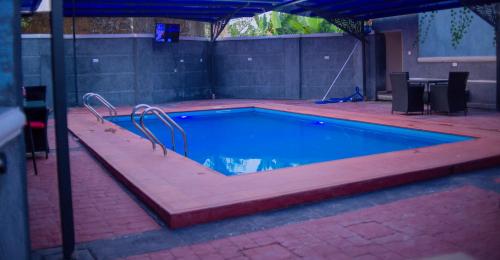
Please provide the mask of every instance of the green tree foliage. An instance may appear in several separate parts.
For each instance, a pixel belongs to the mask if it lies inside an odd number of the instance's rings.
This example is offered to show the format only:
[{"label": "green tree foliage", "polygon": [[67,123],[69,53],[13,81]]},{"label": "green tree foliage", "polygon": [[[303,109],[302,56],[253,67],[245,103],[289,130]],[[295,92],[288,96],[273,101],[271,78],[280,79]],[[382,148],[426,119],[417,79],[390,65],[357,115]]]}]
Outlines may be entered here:
[{"label": "green tree foliage", "polygon": [[28,28],[31,24],[32,22],[32,18],[30,17],[21,17],[21,28],[24,29]]},{"label": "green tree foliage", "polygon": [[342,32],[342,30],[325,20],[320,18],[316,18],[306,17],[276,12],[272,12],[255,16],[252,18],[244,18],[238,19],[228,25],[228,30],[231,36],[269,36],[274,35],[297,34],[325,33],[330,32]]}]

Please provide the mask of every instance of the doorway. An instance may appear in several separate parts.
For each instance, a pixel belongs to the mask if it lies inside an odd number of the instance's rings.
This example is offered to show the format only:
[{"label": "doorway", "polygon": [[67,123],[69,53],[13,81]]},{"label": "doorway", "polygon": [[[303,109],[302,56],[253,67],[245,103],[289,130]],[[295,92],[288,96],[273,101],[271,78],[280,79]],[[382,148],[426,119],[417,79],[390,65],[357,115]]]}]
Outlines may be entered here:
[{"label": "doorway", "polygon": [[392,88],[390,78],[390,73],[395,72],[403,72],[403,56],[402,39],[402,35],[401,31],[395,31],[391,32],[384,32],[385,37],[386,49],[386,92],[388,93],[392,92]]}]

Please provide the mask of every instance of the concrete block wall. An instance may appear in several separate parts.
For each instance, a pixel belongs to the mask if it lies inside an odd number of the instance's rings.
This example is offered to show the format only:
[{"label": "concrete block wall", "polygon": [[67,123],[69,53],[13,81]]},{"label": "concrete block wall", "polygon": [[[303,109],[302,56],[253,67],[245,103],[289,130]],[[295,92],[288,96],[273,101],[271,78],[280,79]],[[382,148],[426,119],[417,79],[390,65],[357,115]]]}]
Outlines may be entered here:
[{"label": "concrete block wall", "polygon": [[142,103],[163,103],[174,100],[180,100],[203,99],[209,98],[211,94],[211,88],[208,76],[208,51],[209,43],[204,41],[182,41],[178,43],[170,45],[154,45],[152,48],[151,39],[142,39],[137,42],[136,81],[137,82],[135,91],[136,95],[135,104]]},{"label": "concrete block wall", "polygon": [[[358,41],[358,40],[350,36],[333,36],[335,37],[305,38],[302,39],[302,53],[301,57],[302,61],[302,99],[319,99],[323,97]],[[354,53],[333,88],[328,97],[345,97],[353,94],[356,86],[359,86],[362,92],[363,77],[362,60],[362,47],[359,43]]]},{"label": "concrete block wall", "polygon": [[[217,96],[223,98],[249,98],[272,99],[319,99],[324,95],[357,41],[353,37],[339,35],[303,37],[294,36],[267,38],[258,37],[250,38],[227,39],[217,42],[215,47],[216,73],[215,91]],[[362,86],[362,74],[361,47],[359,46],[331,93],[329,97],[341,97],[353,94],[355,86]]]},{"label": "concrete block wall", "polygon": [[[102,95],[113,104],[120,105],[131,105],[141,103],[155,104],[176,100],[206,98],[210,97],[210,86],[208,78],[207,62],[208,58],[207,53],[208,42],[202,41],[185,40],[171,45],[159,45],[154,43],[151,37],[118,37],[112,38],[100,37],[98,38],[77,38],[76,45],[77,90],[75,87],[73,51],[73,43],[70,38],[65,41],[66,82],[68,93],[68,101],[70,105],[76,105],[76,98],[81,105],[81,97],[88,92],[94,92]],[[44,36],[38,38],[31,36],[31,38],[25,37],[22,42],[23,78],[23,85],[48,85],[48,103],[52,104],[51,88],[50,39]]]},{"label": "concrete block wall", "polygon": [[[75,93],[73,70],[73,57],[72,40],[66,39],[66,67],[69,105],[73,105],[86,91],[99,93],[116,105],[131,105],[141,103],[163,103],[176,100],[209,99],[213,90],[218,98],[295,99],[320,99],[325,93],[357,41],[351,36],[339,34],[322,35],[234,38],[216,41],[214,51],[214,86],[210,85],[208,52],[210,44],[207,40],[183,40],[173,45],[155,45],[149,36],[128,35],[111,38],[104,35],[90,35],[77,38],[77,67],[78,93]],[[452,67],[450,62],[423,62],[419,60],[418,46],[414,46],[419,17],[410,15],[397,18],[397,24],[390,18],[377,20],[374,26],[377,32],[400,30],[403,34],[403,70],[410,72],[411,77],[423,77],[446,78],[449,71],[462,70],[471,72],[470,79],[476,81],[468,85],[471,95],[471,106],[495,108],[495,74],[496,62],[459,62],[458,67]],[[47,85],[51,91],[50,40],[44,35],[38,38],[34,36],[24,37],[22,47],[24,85]],[[361,45],[360,45],[328,97],[343,97],[353,93],[356,85],[362,87],[363,76]],[[376,68],[381,68],[377,58],[374,44],[367,44],[367,97],[373,100],[377,89],[384,89],[384,71]],[[51,104],[52,96],[48,95],[47,99]]]},{"label": "concrete block wall", "polygon": [[215,90],[217,97],[224,98],[269,98],[273,99],[284,98],[298,98],[298,93],[290,92],[285,84],[285,78],[297,78],[297,71],[291,70],[290,65],[295,65],[298,63],[289,64],[294,55],[298,56],[298,45],[294,47],[294,40],[290,41],[284,39],[268,40],[263,39],[259,40],[232,40],[216,42],[215,49]]}]

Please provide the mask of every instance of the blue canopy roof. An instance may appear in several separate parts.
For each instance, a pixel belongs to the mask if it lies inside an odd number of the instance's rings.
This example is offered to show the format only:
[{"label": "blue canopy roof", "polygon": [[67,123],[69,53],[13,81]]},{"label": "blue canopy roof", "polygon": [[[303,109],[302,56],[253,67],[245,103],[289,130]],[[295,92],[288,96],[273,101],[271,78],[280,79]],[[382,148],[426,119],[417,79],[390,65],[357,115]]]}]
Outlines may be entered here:
[{"label": "blue canopy roof", "polygon": [[248,1],[234,0],[73,0],[64,0],[64,15],[69,16],[75,15],[76,16],[112,16],[135,17],[165,17],[210,22],[214,22],[229,17],[237,18],[240,17],[249,17],[272,10],[281,4],[288,2],[287,0],[246,0]]},{"label": "blue canopy roof", "polygon": [[[97,16],[108,17],[166,17],[209,22],[213,22],[230,17],[234,18],[243,17],[250,17],[257,14],[273,10],[307,16],[313,16],[347,18],[362,20],[444,9],[459,7],[465,3],[470,4],[486,4],[500,1],[490,0],[64,0],[64,16],[86,16],[93,17]],[[22,6],[24,11],[36,9],[39,4],[40,0],[22,0]]]},{"label": "blue canopy roof", "polygon": [[366,20],[378,18],[417,13],[461,7],[465,4],[472,5],[487,4],[500,1],[486,0],[307,0],[303,1],[292,1],[292,3],[281,8],[279,11],[300,15],[309,16],[316,16],[342,18],[348,18],[358,20]]},{"label": "blue canopy roof", "polygon": [[21,8],[21,13],[32,13],[37,10],[42,0],[21,0],[21,5],[20,10]]}]

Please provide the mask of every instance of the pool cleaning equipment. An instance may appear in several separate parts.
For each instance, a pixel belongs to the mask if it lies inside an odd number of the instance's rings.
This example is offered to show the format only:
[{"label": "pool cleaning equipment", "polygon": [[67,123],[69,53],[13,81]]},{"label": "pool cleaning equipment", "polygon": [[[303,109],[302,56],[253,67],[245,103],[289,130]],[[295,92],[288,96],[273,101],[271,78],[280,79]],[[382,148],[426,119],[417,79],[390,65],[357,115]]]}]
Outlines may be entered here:
[{"label": "pool cleaning equipment", "polygon": [[84,107],[95,116],[99,122],[104,123],[104,119],[103,118],[89,103],[90,98],[94,98],[97,100],[107,108],[110,116],[115,116],[117,115],[117,111],[115,107],[113,105],[100,95],[95,93],[86,93],[82,98]]},{"label": "pool cleaning equipment", "polygon": [[[327,91],[321,100],[314,103],[318,104],[335,103],[341,102],[356,101],[362,101],[363,100],[363,96],[359,93],[359,87],[356,87],[356,93],[353,95],[349,97],[341,98],[334,98],[326,100],[336,82],[337,81],[344,70],[348,62],[349,62],[353,55],[359,44],[359,42],[357,42],[349,55],[338,73]],[[354,99],[349,99],[349,98],[354,96],[358,97],[361,96],[361,100],[357,98],[353,100]]]},{"label": "pool cleaning equipment", "polygon": [[360,93],[360,88],[357,86],[356,85],[355,92],[355,93],[349,96],[341,98],[332,98],[325,100],[317,101],[314,103],[319,104],[335,103],[350,102],[360,102],[364,100],[364,96]]}]

